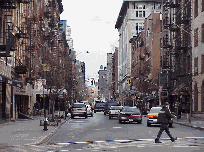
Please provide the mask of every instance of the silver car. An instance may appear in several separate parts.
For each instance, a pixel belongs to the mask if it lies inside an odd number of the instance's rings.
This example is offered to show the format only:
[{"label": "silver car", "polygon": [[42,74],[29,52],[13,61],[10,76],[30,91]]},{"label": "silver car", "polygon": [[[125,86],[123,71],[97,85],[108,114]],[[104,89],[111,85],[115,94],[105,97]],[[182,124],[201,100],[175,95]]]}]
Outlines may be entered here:
[{"label": "silver car", "polygon": [[109,112],[109,119],[111,119],[113,117],[118,117],[120,112],[123,107],[124,106],[111,106]]},{"label": "silver car", "polygon": [[87,109],[85,104],[83,103],[74,103],[71,109],[71,116],[72,120],[75,116],[83,117],[87,118]]}]

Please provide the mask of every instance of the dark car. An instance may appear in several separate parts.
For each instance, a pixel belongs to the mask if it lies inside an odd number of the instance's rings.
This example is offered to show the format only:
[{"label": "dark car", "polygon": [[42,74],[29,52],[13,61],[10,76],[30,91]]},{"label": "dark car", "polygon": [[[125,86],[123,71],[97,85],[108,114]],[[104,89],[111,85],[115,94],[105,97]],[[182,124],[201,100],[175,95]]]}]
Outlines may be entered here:
[{"label": "dark car", "polygon": [[136,123],[141,124],[142,120],[142,116],[140,110],[138,108],[134,107],[122,107],[124,108],[120,111],[119,116],[119,123],[126,122],[138,122]]},{"label": "dark car", "polygon": [[71,118],[74,118],[76,116],[83,117],[87,118],[87,109],[85,104],[83,103],[74,103],[71,109]]},{"label": "dark car", "polygon": [[106,102],[96,101],[95,102],[94,109],[94,113],[99,112],[103,111],[102,112],[104,111],[105,103]]},{"label": "dark car", "polygon": [[110,107],[113,106],[119,106],[119,104],[115,101],[109,101],[111,102],[106,102],[104,110],[104,115],[108,114],[110,110]]}]

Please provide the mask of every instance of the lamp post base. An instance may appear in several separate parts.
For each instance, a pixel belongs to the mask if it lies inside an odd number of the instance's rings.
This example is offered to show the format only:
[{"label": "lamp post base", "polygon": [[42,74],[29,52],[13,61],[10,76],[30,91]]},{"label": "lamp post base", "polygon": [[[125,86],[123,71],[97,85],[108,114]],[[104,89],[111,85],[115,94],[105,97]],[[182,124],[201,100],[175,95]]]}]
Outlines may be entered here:
[{"label": "lamp post base", "polygon": [[42,130],[47,131],[48,130],[47,127],[47,121],[44,121],[44,129]]}]

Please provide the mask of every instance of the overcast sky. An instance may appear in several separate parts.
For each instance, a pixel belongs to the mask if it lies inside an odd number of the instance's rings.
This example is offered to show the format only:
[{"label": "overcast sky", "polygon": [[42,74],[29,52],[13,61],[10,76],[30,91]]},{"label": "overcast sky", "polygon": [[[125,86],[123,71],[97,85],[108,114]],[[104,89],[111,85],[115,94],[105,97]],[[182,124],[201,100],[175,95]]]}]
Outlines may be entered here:
[{"label": "overcast sky", "polygon": [[[118,43],[119,35],[117,29],[115,29],[115,24],[117,20],[123,1],[124,0],[62,0],[64,10],[60,17],[61,20],[67,20],[67,24],[71,27],[71,36],[73,40],[74,48],[77,53],[77,59],[85,62],[86,66],[86,78],[91,77],[96,77],[98,75],[98,71],[101,65],[106,66],[106,61],[107,53],[114,53],[114,46],[118,47]],[[90,53],[86,53],[87,50]]]}]

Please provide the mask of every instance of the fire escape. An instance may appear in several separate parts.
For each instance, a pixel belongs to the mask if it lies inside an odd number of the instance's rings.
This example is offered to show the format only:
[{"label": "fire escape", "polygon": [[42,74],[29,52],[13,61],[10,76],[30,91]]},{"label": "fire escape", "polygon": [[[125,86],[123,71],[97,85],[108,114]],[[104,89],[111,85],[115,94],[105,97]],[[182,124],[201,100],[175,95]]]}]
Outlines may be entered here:
[{"label": "fire escape", "polygon": [[[163,44],[163,55],[162,68],[162,72],[167,74],[167,85],[164,87],[168,92],[170,96],[181,91],[184,84],[188,84],[191,78],[190,72],[191,70],[191,37],[190,39],[191,26],[190,22],[191,16],[191,5],[190,1],[184,0],[165,0],[163,3],[164,14],[163,19],[163,27],[164,31]],[[171,103],[171,100],[175,100],[176,99],[170,98],[169,98]]]},{"label": "fire escape", "polygon": [[6,65],[7,65],[8,59],[8,57],[11,57],[10,52],[10,51],[14,51],[16,50],[15,46],[16,40],[16,38],[12,33],[13,28],[12,23],[12,18],[13,10],[16,9],[15,2],[14,0],[0,0],[0,6],[2,17],[2,22],[4,23],[0,25],[3,25],[3,30],[0,39],[0,57],[5,57],[6,61]]}]

